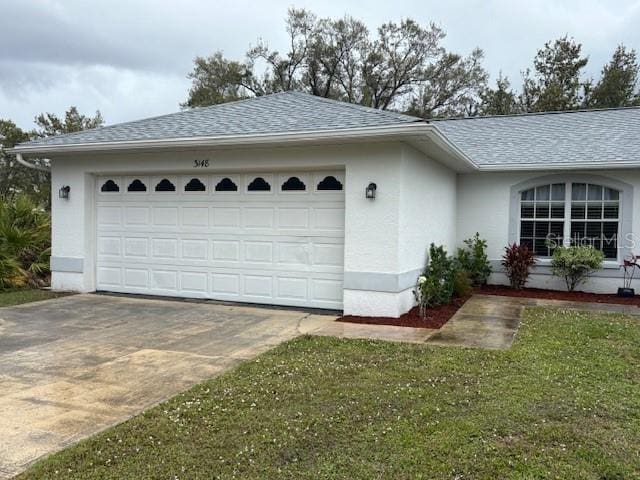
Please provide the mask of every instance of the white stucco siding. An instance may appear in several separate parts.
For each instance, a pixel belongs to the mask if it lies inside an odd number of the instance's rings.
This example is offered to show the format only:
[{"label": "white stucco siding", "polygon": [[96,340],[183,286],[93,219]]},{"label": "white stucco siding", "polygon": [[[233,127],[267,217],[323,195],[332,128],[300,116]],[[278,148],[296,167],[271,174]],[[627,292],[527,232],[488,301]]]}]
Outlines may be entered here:
[{"label": "white stucco siding", "polygon": [[413,271],[424,268],[428,244],[444,245],[451,254],[456,246],[456,218],[457,212],[456,173],[447,167],[433,160],[409,146],[404,146],[402,154],[402,178],[400,212],[400,254],[399,265],[402,272]]},{"label": "white stucco siding", "polygon": [[[348,227],[345,231],[345,272],[398,273],[399,230],[399,217],[401,181],[401,172],[398,166],[400,162],[401,148],[400,144],[390,145],[379,144],[369,146],[366,151],[352,157],[346,162],[345,223]],[[377,184],[376,198],[372,200],[365,198],[365,188],[372,182]]]},{"label": "white stucco siding", "polygon": [[[511,191],[513,187],[525,182],[548,176],[563,178],[570,182],[572,178],[592,179],[595,184],[602,178],[628,184],[633,188],[632,205],[622,205],[622,209],[628,209],[631,213],[631,230],[636,239],[640,230],[640,170],[623,170],[609,171],[596,170],[573,172],[495,172],[462,174],[458,176],[457,199],[458,197],[457,235],[459,243],[477,232],[488,241],[488,256],[497,269],[505,247],[510,241],[510,227],[513,222],[518,222],[517,215],[511,219]],[[607,261],[604,269],[595,275],[582,289],[588,291],[612,293],[621,283],[621,274],[616,261]],[[537,274],[531,277],[528,286],[540,288],[565,289],[564,281],[550,275],[547,269],[537,269]],[[508,281],[503,274],[492,275],[491,282],[504,284]],[[634,249],[640,255],[640,242]]]}]

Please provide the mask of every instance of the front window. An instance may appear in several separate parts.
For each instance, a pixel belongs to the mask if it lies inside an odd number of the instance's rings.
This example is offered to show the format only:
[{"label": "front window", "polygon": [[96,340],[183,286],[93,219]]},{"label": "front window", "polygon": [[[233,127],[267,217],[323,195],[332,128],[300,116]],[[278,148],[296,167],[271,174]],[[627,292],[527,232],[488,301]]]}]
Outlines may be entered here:
[{"label": "front window", "polygon": [[620,191],[595,184],[566,182],[544,184],[520,192],[520,228],[519,239],[521,244],[526,244],[539,256],[547,257],[551,256],[555,247],[561,245],[590,245],[602,251],[607,259],[617,259],[620,206]]}]

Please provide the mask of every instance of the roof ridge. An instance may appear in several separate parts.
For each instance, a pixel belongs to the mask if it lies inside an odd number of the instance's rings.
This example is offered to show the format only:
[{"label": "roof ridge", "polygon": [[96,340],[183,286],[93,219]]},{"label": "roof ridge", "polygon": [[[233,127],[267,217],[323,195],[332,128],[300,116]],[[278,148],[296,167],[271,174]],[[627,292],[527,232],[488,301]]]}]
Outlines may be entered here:
[{"label": "roof ridge", "polygon": [[349,102],[321,96],[302,91],[292,90],[278,93],[282,93],[296,94],[311,97],[318,101],[323,101],[326,103],[336,104],[346,108],[350,108],[355,110],[364,111],[377,114],[389,116],[411,119],[415,121],[424,121],[424,119],[392,110],[385,110]]},{"label": "roof ridge", "polygon": [[584,113],[593,113],[610,111],[633,110],[640,109],[640,105],[638,106],[608,107],[602,108],[585,108],[570,110],[559,110],[539,112],[528,112],[509,114],[488,115],[484,115],[461,117],[434,118],[427,120],[430,122],[443,122],[450,121],[473,120],[488,119],[522,117],[569,114]]}]

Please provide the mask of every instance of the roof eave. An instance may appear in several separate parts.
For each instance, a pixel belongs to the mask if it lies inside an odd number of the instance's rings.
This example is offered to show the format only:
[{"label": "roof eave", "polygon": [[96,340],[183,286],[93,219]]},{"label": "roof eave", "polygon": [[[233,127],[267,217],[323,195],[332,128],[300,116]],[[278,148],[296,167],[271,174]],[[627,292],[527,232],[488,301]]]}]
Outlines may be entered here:
[{"label": "roof eave", "polygon": [[58,145],[18,145],[6,151],[10,153],[19,153],[26,156],[56,155],[70,153],[88,153],[127,152],[178,149],[195,149],[244,146],[248,147],[267,146],[276,146],[325,143],[346,143],[368,141],[403,141],[419,139],[421,141],[432,142],[444,150],[449,160],[466,170],[477,170],[476,164],[433,125],[423,122],[416,122],[380,127],[366,127],[347,129],[323,130],[308,132],[292,132],[276,134],[252,134],[246,135],[197,137],[91,143],[85,143]]}]

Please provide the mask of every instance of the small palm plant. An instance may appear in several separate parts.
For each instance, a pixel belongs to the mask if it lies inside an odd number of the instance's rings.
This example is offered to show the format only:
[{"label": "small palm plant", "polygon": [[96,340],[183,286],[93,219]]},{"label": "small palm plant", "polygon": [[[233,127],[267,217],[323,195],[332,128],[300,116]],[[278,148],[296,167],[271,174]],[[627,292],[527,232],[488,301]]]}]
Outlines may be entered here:
[{"label": "small palm plant", "polygon": [[50,244],[50,233],[51,229],[50,216],[45,210],[41,208],[28,196],[18,196],[11,199],[0,199],[0,288],[19,288],[27,285],[34,286],[41,286],[47,284],[49,272]]}]

